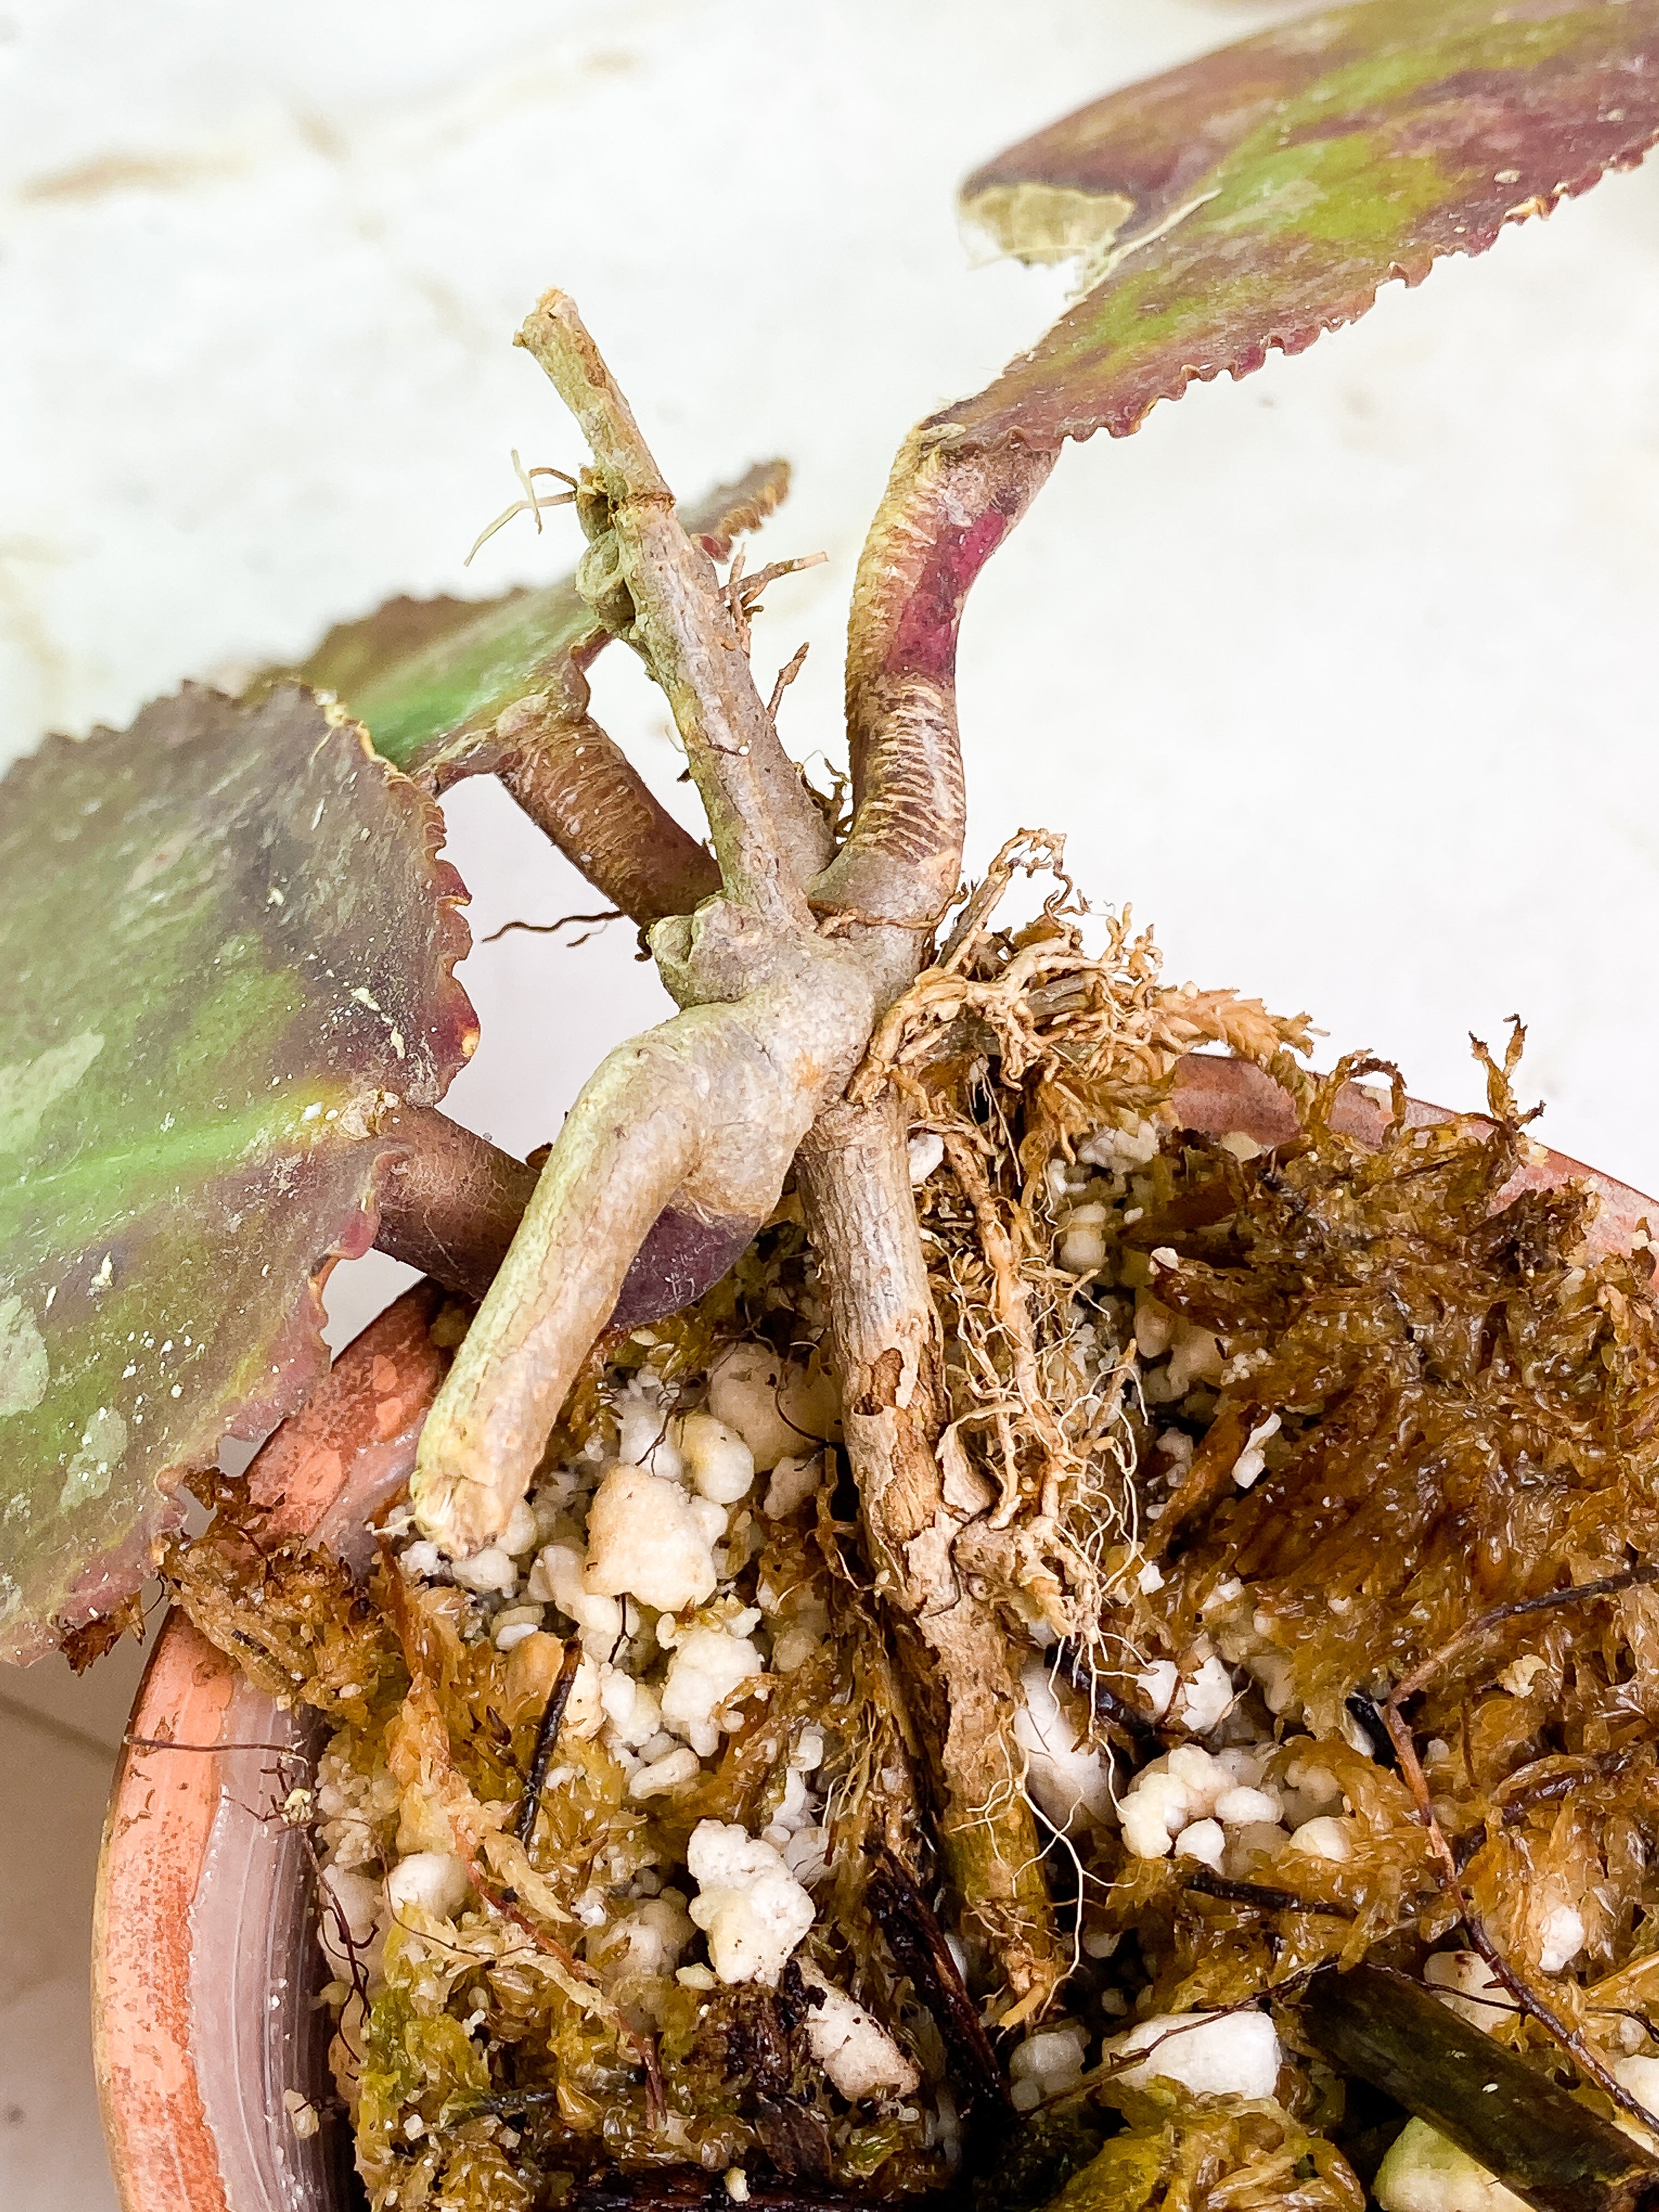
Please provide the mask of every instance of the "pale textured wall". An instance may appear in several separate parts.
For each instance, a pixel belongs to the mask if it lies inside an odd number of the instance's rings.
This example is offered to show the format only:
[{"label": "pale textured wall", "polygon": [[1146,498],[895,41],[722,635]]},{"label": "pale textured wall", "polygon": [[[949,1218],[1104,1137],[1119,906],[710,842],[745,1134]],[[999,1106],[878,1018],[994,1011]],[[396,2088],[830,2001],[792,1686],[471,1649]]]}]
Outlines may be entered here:
[{"label": "pale textured wall", "polygon": [[[675,480],[688,491],[774,450],[798,463],[798,494],[764,539],[766,555],[825,548],[830,567],[775,588],[757,656],[768,667],[814,641],[785,729],[799,750],[837,749],[839,635],[857,545],[902,429],[1034,335],[1062,294],[1054,274],[964,267],[951,192],[967,166],[1081,98],[1285,11],[1212,0],[491,0],[466,9],[411,0],[0,0],[0,743],[120,717],[179,676],[301,649],[326,623],[394,591],[462,586],[461,551],[511,492],[506,449],[570,464],[580,450],[550,392],[507,337],[546,283],[575,292]],[[1332,1042],[1395,1050],[1422,1093],[1474,1098],[1463,1036],[1518,1009],[1534,1024],[1527,1086],[1550,1097],[1554,1141],[1659,1185],[1645,1097],[1659,1070],[1647,945],[1659,904],[1651,681],[1659,485],[1659,169],[1510,237],[1302,358],[1161,410],[1138,439],[1075,451],[980,587],[965,629],[963,696],[977,856],[1021,823],[1068,828],[1081,881],[1157,923],[1176,970],[1310,1008]],[[546,1135],[600,1048],[661,1003],[618,933],[578,954],[520,936],[471,963],[487,1040],[456,1109],[515,1145]],[[479,928],[581,901],[495,793],[468,788],[450,812]],[[677,767],[657,701],[618,653],[599,681],[601,714],[666,787]],[[482,592],[567,562],[573,527],[557,518],[538,542],[522,523],[494,542],[464,581]]]}]

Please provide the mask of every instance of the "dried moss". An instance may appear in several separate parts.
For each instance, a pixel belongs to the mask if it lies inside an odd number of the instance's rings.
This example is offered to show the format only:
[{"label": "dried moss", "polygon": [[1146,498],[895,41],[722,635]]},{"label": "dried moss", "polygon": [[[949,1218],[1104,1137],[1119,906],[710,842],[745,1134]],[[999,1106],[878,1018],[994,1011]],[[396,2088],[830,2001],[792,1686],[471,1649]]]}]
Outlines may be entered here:
[{"label": "dried moss", "polygon": [[[1416,1973],[1466,1910],[1607,2060],[1647,2045],[1659,1978],[1659,1339],[1648,1254],[1589,1257],[1589,1193],[1513,1188],[1532,1148],[1506,1067],[1488,1066],[1489,1115],[1415,1127],[1393,1071],[1353,1062],[1315,1085],[1286,1058],[1303,1031],[1229,995],[1167,990],[1149,943],[1114,921],[1093,956],[1063,890],[1025,929],[995,932],[986,900],[884,1030],[873,1060],[945,1148],[917,1196],[942,1332],[950,1419],[939,1450],[967,1522],[957,1559],[997,1603],[1015,1649],[1060,1648],[1071,1722],[1115,1763],[1117,1790],[1182,1729],[1146,1707],[1148,1668],[1224,1662],[1237,1694],[1217,1741],[1253,1739],[1268,1788],[1314,1764],[1340,1813],[1349,1856],[1320,1858],[1270,1837],[1246,1868],[1133,1856],[1110,1820],[1079,1822],[1027,1872],[1079,1948],[1062,2001],[1102,2057],[1085,2082],[969,2159],[966,2198],[1055,2212],[1354,2208],[1364,2194],[1340,2151],[1341,2087],[1294,2051],[1273,2102],[1124,2089],[1102,2041],[1125,2019],[1283,1998],[1322,1965],[1374,1958]],[[320,1554],[265,1547],[233,1486],[214,1537],[174,1555],[168,1571],[198,1620],[267,1686],[317,1705],[340,1726],[325,1770],[358,1778],[366,1864],[449,1838],[475,1869],[476,1897],[453,1923],[410,1916],[388,1936],[374,2003],[345,1995],[336,2057],[374,2200],[507,2208],[623,2175],[683,2193],[689,2168],[879,2201],[938,2190],[949,2165],[920,2112],[858,2112],[831,2092],[803,2042],[799,1984],[771,1992],[633,1982],[592,1966],[582,1899],[679,1864],[702,1819],[763,1829],[781,1802],[800,1733],[822,1733],[834,1852],[801,1960],[854,1993],[942,2081],[949,2054],[868,1894],[872,1853],[891,1849],[939,1896],[925,1778],[936,1712],[926,1675],[876,1606],[843,1469],[809,1514],[769,1526],[733,1589],[773,1619],[829,1623],[816,1657],[761,1683],[693,1789],[642,1806],[598,1739],[564,1745],[525,1850],[511,1836],[541,1709],[455,1588],[357,1585]],[[801,1353],[824,1321],[796,1203],[787,1196],[755,1248],[700,1304],[596,1359],[567,1408],[546,1464],[617,1443],[616,1392],[642,1369],[686,1407],[720,1347],[744,1337]],[[1168,1103],[1178,1055],[1200,1037],[1228,1042],[1288,1083],[1297,1127],[1273,1152],[1183,1133]],[[1377,1713],[1409,1672],[1495,1613],[1427,1681],[1407,1714],[1463,1886],[1455,1896]],[[1395,1120],[1370,1148],[1339,1127],[1342,1085],[1381,1072],[1394,1084]],[[1496,2005],[1489,2025],[1548,2071],[1565,2063],[1539,2021]],[[1578,1915],[1581,1948],[1547,1971],[1552,1911]],[[1509,1611],[1620,1576],[1599,1599]]]}]

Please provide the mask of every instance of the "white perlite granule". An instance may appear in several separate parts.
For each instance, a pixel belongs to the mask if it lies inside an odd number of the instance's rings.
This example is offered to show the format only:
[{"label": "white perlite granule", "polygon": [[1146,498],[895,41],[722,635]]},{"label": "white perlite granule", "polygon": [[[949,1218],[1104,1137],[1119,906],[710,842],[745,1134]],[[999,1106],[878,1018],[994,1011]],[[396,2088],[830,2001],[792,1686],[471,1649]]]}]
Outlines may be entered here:
[{"label": "white perlite granule", "polygon": [[750,1449],[757,1471],[767,1474],[785,1456],[798,1455],[830,1438],[837,1417],[835,1389],[827,1376],[813,1376],[761,1344],[734,1345],[714,1363],[708,1377],[708,1409],[714,1417],[741,1436]]},{"label": "white perlite granule", "polygon": [[1023,1702],[1015,1717],[1015,1740],[1027,1757],[1026,1786],[1043,1815],[1061,1831],[1067,1831],[1080,1816],[1096,1823],[1110,1818],[1113,1810],[1112,1773],[1109,1756],[1079,1741],[1077,1731],[1058,1694],[1048,1668],[1039,1658],[1028,1662],[1022,1674]]},{"label": "white perlite granule", "polygon": [[720,1628],[697,1626],[677,1639],[659,1703],[665,1725],[687,1741],[700,1758],[708,1756],[717,1749],[721,1731],[715,1711],[742,1684],[763,1672],[762,1656],[747,1637]]},{"label": "white perlite granule", "polygon": [[588,1552],[583,1582],[589,1595],[617,1598],[629,1595],[660,1611],[676,1614],[708,1601],[718,1583],[710,1538],[700,1524],[696,1503],[678,1481],[620,1462],[610,1469],[593,1499],[588,1522]]},{"label": "white perlite granule", "polygon": [[458,1855],[439,1850],[414,1852],[400,1859],[386,1878],[386,1893],[392,1909],[418,1905],[440,1918],[450,1918],[461,1906],[471,1890],[466,1866]]},{"label": "white perlite granule", "polygon": [[753,1455],[745,1441],[733,1430],[708,1413],[689,1413],[679,1425],[680,1445],[687,1474],[700,1496],[722,1506],[730,1506],[746,1496],[753,1485],[756,1471]]},{"label": "white perlite granule", "polygon": [[1388,2151],[1376,2176],[1371,2191],[1382,2212],[1527,2212],[1523,2200],[1498,2182],[1485,2168],[1420,2119],[1412,2119]]},{"label": "white perlite granule", "polygon": [[1231,2094],[1255,2100],[1272,2098],[1283,2056],[1271,2019],[1261,2012],[1245,2012],[1213,2017],[1193,2014],[1156,2016],[1140,2023],[1112,2046],[1121,2055],[1157,2047],[1141,2064],[1127,2069],[1117,2078],[1125,2087],[1145,2088],[1158,2077],[1173,2081],[1200,2095]]},{"label": "white perlite granule", "polygon": [[811,1997],[805,2033],[814,2058],[836,2088],[851,2102],[878,2096],[910,2096],[920,2087],[920,2073],[883,2027],[850,1996],[806,1968],[801,1977]]},{"label": "white perlite granule", "polygon": [[1557,1902],[1545,1912],[1540,1927],[1541,1947],[1539,1964],[1543,1973],[1559,1974],[1583,1949],[1586,1934],[1581,1914],[1571,1905]]},{"label": "white perlite granule", "polygon": [[723,1983],[775,1986],[782,1968],[812,1923],[815,1910],[810,1894],[792,1875],[779,1850],[735,1825],[705,1820],[694,1830],[687,1851],[687,1869],[700,1892],[689,1905],[691,1919],[707,1933],[713,1970]]},{"label": "white perlite granule", "polygon": [[1239,1488],[1249,1490],[1266,1469],[1265,1444],[1281,1430],[1281,1416],[1275,1413],[1253,1428],[1232,1469],[1232,1480]]},{"label": "white perlite granule", "polygon": [[1008,2062],[1012,2099],[1017,2111],[1031,2111],[1048,2098],[1070,2090],[1082,2077],[1089,2039],[1082,2027],[1070,2025],[1040,2030],[1029,2036],[1014,2049]]},{"label": "white perlite granule", "polygon": [[1194,1823],[1240,1830],[1279,1820],[1281,1802],[1278,1792],[1261,1784],[1261,1758],[1244,1747],[1230,1747],[1215,1756],[1199,1745],[1183,1745],[1144,1768],[1123,1796],[1120,1808],[1124,1844],[1134,1856],[1163,1857]]}]

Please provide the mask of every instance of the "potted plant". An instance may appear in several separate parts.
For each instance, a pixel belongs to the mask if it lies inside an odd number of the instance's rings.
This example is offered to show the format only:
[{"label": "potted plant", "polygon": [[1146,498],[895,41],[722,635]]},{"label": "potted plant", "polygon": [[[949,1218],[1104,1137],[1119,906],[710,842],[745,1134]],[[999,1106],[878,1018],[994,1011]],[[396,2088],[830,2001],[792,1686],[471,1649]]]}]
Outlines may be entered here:
[{"label": "potted plant", "polygon": [[[1397,1635],[1382,1607],[1348,1638],[1351,1681],[1303,1592],[1282,1618],[1255,1593],[1288,1569],[1249,1494],[1264,1474],[1311,1549],[1328,1535],[1293,1468],[1334,1481],[1334,1397],[1305,1362],[1314,1308],[1352,1316],[1387,1277],[1386,1337],[1437,1416],[1507,1422],[1505,1449],[1589,1486],[1613,1446],[1569,1448],[1574,1419],[1638,1446],[1645,1274],[1638,1200],[1551,1197],[1501,1066],[1480,1126],[1385,1105],[1297,1069],[1306,1028],[1228,994],[1169,991],[1142,941],[1091,951],[1061,878],[1038,920],[1004,927],[996,901],[1054,841],[1012,840],[987,881],[959,897],[964,788],[955,742],[957,624],[971,583],[1073,437],[1129,432],[1193,379],[1299,349],[1447,252],[1638,160],[1659,131],[1659,20],[1650,1],[1380,3],[1321,15],[1101,102],[1014,149],[965,187],[967,210],[1010,252],[1082,257],[1079,299],[1046,337],[974,398],[918,425],[901,448],[854,597],[848,662],[849,808],[798,771],[749,666],[759,594],[793,566],[714,568],[781,495],[781,471],[757,472],[683,518],[574,305],[550,293],[519,332],[583,428],[593,463],[553,493],[530,471],[521,507],[569,503],[588,542],[571,582],[480,606],[396,602],[234,701],[189,690],[82,747],[55,741],[8,778],[2,927],[16,994],[0,1389],[12,1446],[0,1631],[14,1659],[131,1626],[131,1590],[222,1436],[289,1417],[207,1537],[168,1570],[209,1638],[335,1724],[339,1796],[418,1768],[449,1841],[405,1806],[374,1939],[393,1997],[361,1973],[339,1837],[324,1836],[337,2065],[376,2200],[528,2203],[526,2138],[575,2203],[607,2188],[673,2202],[934,2186],[967,2140],[1006,2150],[1013,2107],[1036,2106],[1030,2202],[1199,2202],[1240,2173],[1244,2201],[1358,2203],[1319,2084],[1369,2082],[1535,2203],[1648,2202],[1653,2169],[1604,2116],[1649,2106],[1578,2015],[1540,1984],[1602,1939],[1565,1892],[1534,1899],[1535,1961],[1490,1932],[1501,1843],[1544,1796],[1503,1799],[1497,1716],[1464,1726],[1460,1782],[1404,1714],[1513,1622],[1547,1615],[1560,1649],[1520,1653],[1514,1703],[1583,1680],[1649,1556],[1627,1498],[1593,1527],[1517,1521],[1461,1572],[1449,1523]],[[153,1670],[110,1832],[103,2060],[132,2204],[255,2202],[283,2173],[322,2202],[313,2049],[270,2044],[244,1985],[289,2027],[307,1990],[291,1942],[314,1792],[284,1786],[296,1843],[246,1876],[264,1954],[197,1887],[247,1697],[181,1626]],[[436,1110],[474,1033],[452,971],[465,942],[435,797],[459,776],[495,773],[648,945],[682,1012],[600,1066],[542,1164],[518,1163]],[[766,1547],[811,1546],[858,1593],[858,1679],[889,1747],[863,1777],[855,1858],[819,1804],[845,1918],[799,1959],[739,1961],[767,1883],[787,1918],[809,1884],[789,1826],[827,1757],[844,1814],[857,1754],[803,1711],[756,1836],[720,1757],[761,1758],[791,1707]],[[648,1997],[564,1931],[598,1880],[565,1899],[544,1886],[562,1862],[544,1787],[556,1753],[604,1741],[627,1810],[631,1926],[709,1939]],[[588,714],[584,670],[620,637],[674,714],[713,853],[681,831]],[[550,2080],[488,2069],[527,2044],[496,2017],[498,1938],[534,1952],[538,1969],[604,2042]],[[433,1291],[385,1316],[325,1382],[317,1295],[333,1260],[372,1240],[469,1303]],[[775,1989],[783,2088],[706,2112],[689,2086],[726,1991]],[[1387,1946],[1462,1928],[1532,2066],[1492,2041],[1462,2042]],[[1127,1931],[1149,2015],[1127,2041],[1042,2029]],[[1309,1812],[1310,1887],[1231,1872],[1230,1829]],[[1081,1763],[1123,1802],[1099,1865],[1029,1778]],[[1545,1409],[1487,1402],[1550,1288],[1550,1376],[1574,1379]],[[1624,1778],[1638,1756],[1609,1718],[1619,1681],[1565,1747],[1562,1788]],[[133,2008],[131,1912],[198,1911],[194,1950],[161,1945],[147,2028]],[[1214,2080],[1152,2065],[1161,2038],[1249,2014]],[[687,1703],[686,1638],[754,1654],[704,1712]],[[744,1504],[775,1450],[758,1391],[795,1439],[835,1453]],[[678,1727],[582,1735],[571,1702],[612,1694]],[[1264,1750],[1217,1734],[1249,1699],[1319,1747]],[[1224,1908],[1229,1981],[1162,1967]],[[370,1588],[347,1532],[407,1481]],[[1168,1431],[1123,1413],[1138,1362],[1160,1360]],[[1087,1708],[1079,1724],[1027,1680],[1025,1632]],[[469,1913],[479,1979],[439,1990],[434,1963]],[[207,1973],[242,1977],[231,2038],[204,2025]],[[1114,1438],[1161,1458],[1160,1533]],[[1419,2137],[1377,2185],[1404,2205],[1425,2160]],[[134,1841],[155,1802],[179,1799],[183,1828]],[[1602,2103],[1588,2108],[1552,2081],[1563,2053]],[[1288,1943],[1308,1964],[1295,1988],[1259,1969]],[[1474,1329],[1462,1367],[1440,1340],[1453,1314]],[[524,1650],[562,1644],[532,1699]],[[1107,1881],[1113,1923],[1091,1926],[1088,1883]],[[1128,1741],[1127,1786],[1114,1789],[1109,1741]]]}]

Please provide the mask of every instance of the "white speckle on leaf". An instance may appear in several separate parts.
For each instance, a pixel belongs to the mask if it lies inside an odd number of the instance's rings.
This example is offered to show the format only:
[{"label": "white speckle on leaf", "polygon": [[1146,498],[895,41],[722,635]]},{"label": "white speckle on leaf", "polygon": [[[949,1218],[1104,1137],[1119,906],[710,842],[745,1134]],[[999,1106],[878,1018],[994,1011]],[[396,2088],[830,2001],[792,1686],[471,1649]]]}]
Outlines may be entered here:
[{"label": "white speckle on leaf", "polygon": [[46,1345],[36,1323],[18,1296],[13,1295],[0,1302],[0,1418],[33,1410],[43,1401],[50,1377],[50,1364]]},{"label": "white speckle on leaf", "polygon": [[80,1447],[70,1460],[58,1503],[62,1511],[101,1496],[107,1490],[114,1470],[127,1449],[128,1426],[120,1414],[112,1408],[100,1407],[85,1425]]},{"label": "white speckle on leaf", "polygon": [[268,904],[282,908],[285,903],[284,895],[279,888],[274,884],[268,889]]},{"label": "white speckle on leaf", "polygon": [[104,1047],[102,1035],[83,1030],[62,1045],[0,1070],[0,1155],[17,1152],[32,1141],[48,1108],[78,1083]]},{"label": "white speckle on leaf", "polygon": [[97,1273],[89,1285],[90,1290],[94,1292],[110,1286],[112,1280],[112,1255],[106,1251]]}]

